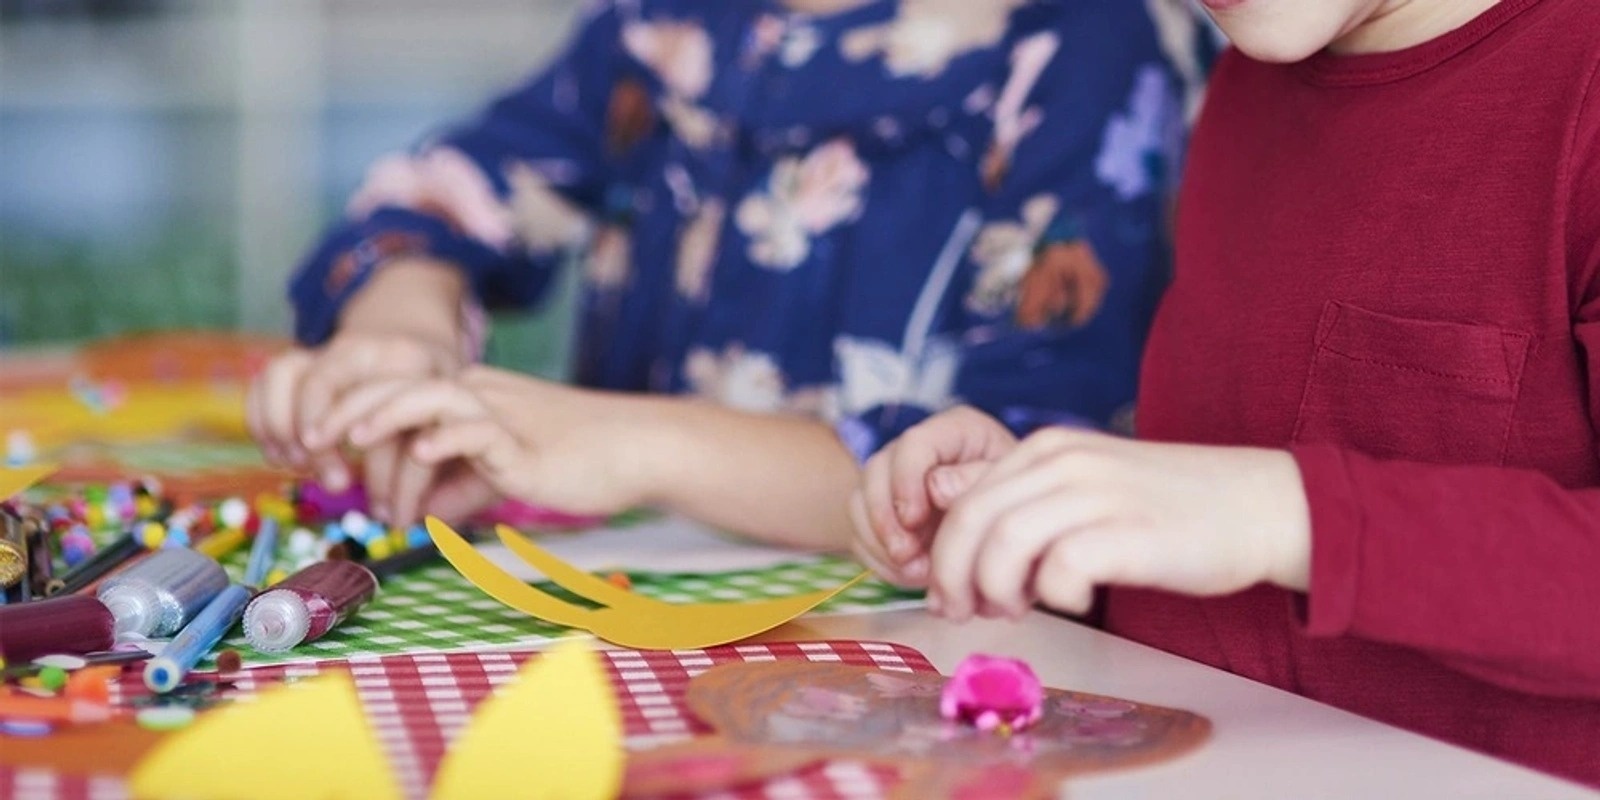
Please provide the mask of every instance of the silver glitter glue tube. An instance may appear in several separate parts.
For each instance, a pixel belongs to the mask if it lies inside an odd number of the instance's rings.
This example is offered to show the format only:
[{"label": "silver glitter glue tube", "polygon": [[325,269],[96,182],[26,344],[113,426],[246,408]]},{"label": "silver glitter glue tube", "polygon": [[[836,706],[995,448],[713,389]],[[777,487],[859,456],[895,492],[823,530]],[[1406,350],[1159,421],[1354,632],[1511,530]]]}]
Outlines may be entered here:
[{"label": "silver glitter glue tube", "polygon": [[172,636],[229,584],[228,576],[216,560],[187,548],[164,548],[103,580],[97,591],[98,598],[110,609],[115,620],[115,630],[118,635],[132,633],[154,638]]}]

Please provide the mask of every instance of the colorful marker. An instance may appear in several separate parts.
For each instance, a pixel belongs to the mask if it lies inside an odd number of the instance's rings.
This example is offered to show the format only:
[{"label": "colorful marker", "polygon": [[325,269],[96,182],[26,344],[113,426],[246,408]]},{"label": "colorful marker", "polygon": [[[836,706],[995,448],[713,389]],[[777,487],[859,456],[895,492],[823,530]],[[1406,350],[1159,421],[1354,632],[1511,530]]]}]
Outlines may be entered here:
[{"label": "colorful marker", "polygon": [[106,650],[113,646],[114,618],[106,605],[94,597],[83,595],[68,595],[35,602],[0,607],[0,659],[10,664],[23,664],[41,656],[53,654],[80,654]]},{"label": "colorful marker", "polygon": [[173,635],[229,585],[227,574],[215,560],[196,552],[180,548],[166,548],[155,553],[102,582],[97,593],[115,617],[117,634],[132,633],[154,638]]},{"label": "colorful marker", "polygon": [[223,637],[240,619],[246,607],[263,581],[275,558],[278,529],[276,519],[262,519],[250,556],[242,584],[231,584],[210,601],[145,668],[143,675],[146,685],[153,691],[160,693],[170,692],[180,685],[184,677]]},{"label": "colorful marker", "polygon": [[145,549],[134,533],[129,532],[102,548],[67,572],[51,580],[46,586],[46,595],[51,596],[74,593],[82,590]]},{"label": "colorful marker", "polygon": [[245,635],[251,646],[262,652],[284,652],[300,644],[321,637],[373,598],[378,588],[378,580],[370,569],[351,561],[325,561],[308,566],[283,581],[251,602],[244,615]]}]

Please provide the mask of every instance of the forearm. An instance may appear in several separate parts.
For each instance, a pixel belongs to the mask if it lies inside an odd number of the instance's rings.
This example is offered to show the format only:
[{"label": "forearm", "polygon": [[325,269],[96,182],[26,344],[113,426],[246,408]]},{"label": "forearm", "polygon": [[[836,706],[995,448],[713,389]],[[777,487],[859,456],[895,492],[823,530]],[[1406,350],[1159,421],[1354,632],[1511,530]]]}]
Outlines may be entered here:
[{"label": "forearm", "polygon": [[846,502],[858,483],[858,466],[828,424],[808,418],[742,412],[693,400],[639,397],[636,410],[646,440],[641,443],[641,487],[645,502],[672,510],[716,526],[781,545],[820,550],[844,549],[851,531]]},{"label": "forearm", "polygon": [[1600,652],[1594,634],[1600,624],[1600,591],[1593,576],[1600,555],[1600,489],[1567,489],[1542,472],[1484,466],[1449,466],[1380,460],[1326,446],[1304,446],[1294,450],[1311,500],[1312,544],[1307,629],[1311,635],[1355,636],[1419,649],[1479,678],[1519,690],[1552,695],[1600,697]]},{"label": "forearm", "polygon": [[468,289],[465,276],[449,264],[424,258],[404,258],[383,265],[350,299],[340,313],[338,330],[378,334],[398,333],[425,337],[431,340],[453,343],[462,337],[464,322],[461,308]]}]

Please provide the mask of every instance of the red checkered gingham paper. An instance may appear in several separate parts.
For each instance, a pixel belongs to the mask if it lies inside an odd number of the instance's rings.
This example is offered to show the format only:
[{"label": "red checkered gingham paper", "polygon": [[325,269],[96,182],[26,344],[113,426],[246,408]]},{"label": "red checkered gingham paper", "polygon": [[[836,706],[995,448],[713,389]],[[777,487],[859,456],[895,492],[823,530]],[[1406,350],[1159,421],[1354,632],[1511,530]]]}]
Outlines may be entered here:
[{"label": "red checkered gingham paper", "polygon": [[[473,708],[497,686],[509,681],[524,661],[538,654],[526,652],[469,653],[400,655],[255,668],[230,677],[232,695],[249,694],[288,678],[301,678],[348,666],[365,709],[410,797],[423,798],[450,740],[467,725]],[[781,660],[828,661],[906,672],[936,671],[919,652],[899,645],[872,642],[836,641],[727,646],[703,650],[670,651],[602,651],[613,683],[618,689],[628,746],[643,749],[707,732],[706,727],[688,714],[683,701],[689,679],[714,666],[729,663]],[[889,771],[852,762],[832,762],[737,793],[720,793],[704,800],[798,800],[802,798],[880,798],[894,775]],[[127,796],[124,784],[118,779],[60,776],[41,770],[18,770],[0,766],[0,799],[121,800]],[[114,698],[119,701],[146,693],[135,672],[130,670],[117,685]]]}]

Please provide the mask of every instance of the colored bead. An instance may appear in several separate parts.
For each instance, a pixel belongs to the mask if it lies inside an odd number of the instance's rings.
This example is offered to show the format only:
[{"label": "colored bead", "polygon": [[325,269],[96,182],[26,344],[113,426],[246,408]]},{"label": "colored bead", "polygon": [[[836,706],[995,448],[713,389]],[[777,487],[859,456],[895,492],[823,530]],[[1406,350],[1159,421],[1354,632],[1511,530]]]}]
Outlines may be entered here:
[{"label": "colored bead", "polygon": [[408,548],[413,548],[425,546],[430,542],[431,538],[424,526],[420,525],[414,525],[406,531],[406,539]]},{"label": "colored bead", "polygon": [[368,529],[370,521],[366,515],[356,510],[350,510],[343,515],[340,521],[341,526],[348,535],[359,539]]},{"label": "colored bead", "polygon": [[606,581],[619,588],[626,590],[632,590],[631,578],[625,573],[621,572],[611,572],[605,576]]},{"label": "colored bead", "polygon": [[55,666],[49,666],[40,670],[38,677],[43,688],[53,692],[59,692],[66,686],[68,679],[68,673],[62,668]]},{"label": "colored bead", "polygon": [[154,550],[162,547],[166,539],[166,528],[159,522],[145,522],[140,525],[138,532],[140,540],[146,548]]},{"label": "colored bead", "polygon": [[391,528],[388,532],[387,537],[392,551],[396,552],[400,552],[408,549],[408,540],[406,530],[399,528]]},{"label": "colored bead", "polygon": [[320,507],[315,503],[308,501],[300,501],[295,504],[295,520],[303,524],[309,524],[320,520],[322,515]]},{"label": "colored bead", "polygon": [[217,657],[216,662],[218,671],[224,673],[236,672],[242,668],[242,658],[239,652],[231,649],[227,649],[220,652]]},{"label": "colored bead", "polygon": [[336,544],[344,541],[348,538],[342,526],[336,523],[330,523],[325,526],[323,534],[323,539],[330,544]]},{"label": "colored bead", "polygon": [[165,546],[170,547],[190,547],[192,544],[192,540],[187,531],[181,528],[172,528],[167,531]]},{"label": "colored bead", "polygon": [[250,511],[248,504],[240,498],[229,498],[220,504],[217,511],[217,519],[224,527],[232,529],[242,529],[249,517]]},{"label": "colored bead", "polygon": [[387,538],[387,533],[383,524],[375,520],[369,520],[366,529],[355,537],[364,545],[368,545],[375,540]]},{"label": "colored bead", "polygon": [[288,577],[288,573],[281,569],[274,569],[267,574],[266,583],[268,587],[273,586],[283,581]]},{"label": "colored bead", "polygon": [[76,565],[93,554],[97,549],[95,541],[86,528],[81,525],[75,525],[70,531],[62,536],[60,542],[63,558],[69,567]]},{"label": "colored bead", "polygon": [[156,516],[159,509],[159,501],[147,495],[141,495],[135,500],[134,507],[137,518],[146,519],[152,518]]},{"label": "colored bead", "polygon": [[87,668],[73,672],[67,679],[64,695],[69,698],[93,702],[99,704],[107,704],[110,700],[110,684],[120,672],[120,667],[109,666]]},{"label": "colored bead", "polygon": [[387,537],[378,536],[365,543],[367,550],[368,557],[375,560],[385,559],[394,553]]},{"label": "colored bead", "polygon": [[314,554],[317,547],[318,537],[310,531],[303,528],[298,528],[290,533],[285,548],[290,557],[297,558],[304,558]]}]

